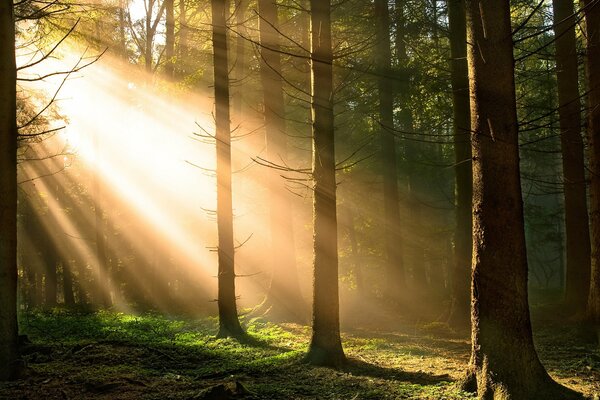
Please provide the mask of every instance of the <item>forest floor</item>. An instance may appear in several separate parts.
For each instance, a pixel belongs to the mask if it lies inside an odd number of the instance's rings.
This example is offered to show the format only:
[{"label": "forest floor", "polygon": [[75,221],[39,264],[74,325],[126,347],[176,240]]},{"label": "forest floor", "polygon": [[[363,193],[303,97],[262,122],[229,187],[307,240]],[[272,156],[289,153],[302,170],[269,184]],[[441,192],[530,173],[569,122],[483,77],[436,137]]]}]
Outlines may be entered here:
[{"label": "forest floor", "polygon": [[[0,399],[194,399],[215,400],[238,399],[329,399],[352,400],[379,399],[468,399],[472,397],[458,390],[455,383],[464,373],[470,350],[468,338],[454,333],[442,324],[403,323],[394,317],[395,325],[377,329],[371,327],[347,329],[343,332],[344,349],[350,361],[343,371],[304,365],[302,361],[310,336],[310,327],[294,324],[273,324],[257,318],[243,320],[250,337],[242,343],[232,339],[216,339],[217,321],[213,318],[192,319],[160,316],[155,314],[132,315],[110,312],[79,314],[56,310],[50,313],[29,313],[22,316],[21,325],[31,343],[25,344],[22,350],[27,366],[21,380],[0,384]],[[595,399],[600,393],[600,349],[578,344],[570,324],[551,323],[546,319],[548,312],[540,311],[534,321],[535,340],[541,358],[550,373],[556,380]]]}]

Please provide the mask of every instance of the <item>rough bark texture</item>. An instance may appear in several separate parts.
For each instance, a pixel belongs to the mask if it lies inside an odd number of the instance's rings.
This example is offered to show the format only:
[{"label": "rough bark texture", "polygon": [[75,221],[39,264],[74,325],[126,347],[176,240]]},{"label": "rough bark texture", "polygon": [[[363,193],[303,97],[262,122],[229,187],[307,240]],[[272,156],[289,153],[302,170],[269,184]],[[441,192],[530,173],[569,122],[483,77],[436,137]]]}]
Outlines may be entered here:
[{"label": "rough bark texture", "polygon": [[[280,320],[290,319],[300,322],[307,322],[308,313],[300,292],[297,270],[290,194],[286,190],[277,170],[271,169],[268,176],[271,243],[270,257],[272,274],[270,287],[265,301],[260,308],[268,312],[271,317]],[[281,75],[281,63],[279,49],[279,27],[277,5],[274,0],[258,0],[260,18],[259,23],[261,64],[260,68],[263,91],[263,109],[266,131],[267,159],[276,164],[286,159],[287,143],[283,86]]]},{"label": "rough bark texture", "polygon": [[381,151],[384,201],[384,227],[385,249],[387,258],[385,295],[388,300],[398,301],[405,290],[406,285],[402,255],[398,186],[396,143],[394,134],[393,95],[393,83],[391,79],[391,63],[390,18],[387,0],[375,0],[375,19],[377,27],[376,36],[377,49],[376,54],[376,64],[378,79],[379,113]]},{"label": "rough bark texture", "polygon": [[0,0],[0,7],[0,380],[6,380],[14,377],[18,355],[18,336],[16,300],[17,296],[17,191],[16,162],[17,131],[16,122],[16,77],[15,54],[15,37],[13,11],[13,2],[8,0]]},{"label": "rough bark texture", "polygon": [[588,113],[588,129],[590,169],[590,215],[592,254],[592,264],[590,292],[588,306],[588,311],[595,327],[598,339],[600,342],[600,5],[592,0],[583,0],[587,33],[587,47],[586,70],[589,94],[588,99],[589,108]]},{"label": "rough bark texture", "polygon": [[553,0],[553,9],[556,53],[555,54],[557,75],[563,173],[566,240],[566,258],[567,264],[565,301],[574,313],[582,313],[586,307],[589,290],[590,268],[590,246],[583,143],[581,132],[581,104],[578,87],[578,63],[575,32],[576,16],[573,12],[573,0]]},{"label": "rough bark texture", "polygon": [[311,364],[339,367],[346,361],[341,343],[339,321],[339,304],[337,236],[336,197],[334,131],[331,26],[331,2],[322,0],[310,0],[311,16],[311,67],[312,71],[311,94],[313,153],[313,164],[312,168],[314,188],[313,214],[314,218],[314,260],[312,336],[306,360]]},{"label": "rough bark texture", "polygon": [[232,200],[232,188],[230,120],[227,38],[226,15],[228,8],[228,1],[220,0],[212,0],[212,19],[214,64],[215,110],[217,161],[217,214],[218,236],[218,283],[219,337],[225,337],[229,336],[238,337],[244,334],[238,319],[236,302],[235,285],[233,223]]},{"label": "rough bark texture", "polygon": [[509,0],[485,2],[467,0],[468,61],[470,82],[473,171],[473,246],[472,277],[472,341],[471,370],[476,382],[478,397],[484,399],[564,399],[573,396],[551,379],[540,362],[533,344],[527,293],[527,265],[522,198],[520,180],[518,145],[518,130],[515,95],[513,47],[511,33]]},{"label": "rough bark texture", "polygon": [[455,219],[456,223],[454,237],[454,258],[451,276],[452,288],[452,303],[449,321],[450,325],[455,328],[465,328],[469,326],[469,300],[470,270],[472,251],[472,241],[471,237],[472,225],[472,176],[470,130],[469,92],[466,53],[467,49],[466,30],[465,0],[448,0],[448,15],[450,27],[451,67],[451,79],[453,98],[453,125],[455,164]]}]

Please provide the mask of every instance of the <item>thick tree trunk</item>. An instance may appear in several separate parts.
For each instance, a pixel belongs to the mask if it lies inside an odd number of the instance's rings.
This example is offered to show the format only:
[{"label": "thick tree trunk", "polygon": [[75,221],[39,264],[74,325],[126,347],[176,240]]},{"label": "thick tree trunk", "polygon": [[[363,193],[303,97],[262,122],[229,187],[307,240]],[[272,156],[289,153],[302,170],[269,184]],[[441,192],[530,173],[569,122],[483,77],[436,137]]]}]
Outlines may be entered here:
[{"label": "thick tree trunk", "polygon": [[567,265],[565,302],[574,313],[584,312],[588,299],[590,274],[590,243],[588,217],[583,143],[581,132],[581,104],[578,87],[578,66],[575,31],[575,22],[576,16],[573,12],[573,0],[553,0],[553,8],[556,54],[556,64],[559,102],[559,114],[563,170]]},{"label": "thick tree trunk", "polygon": [[471,233],[472,229],[472,215],[471,211],[472,193],[472,176],[470,130],[469,92],[466,53],[466,27],[465,0],[448,0],[448,15],[450,27],[451,67],[451,78],[453,98],[453,125],[455,164],[455,219],[456,223],[454,237],[454,262],[451,273],[452,291],[452,303],[449,321],[450,325],[455,328],[465,328],[469,326],[469,314],[470,300],[469,296],[472,247]]},{"label": "thick tree trunk", "polygon": [[16,116],[16,77],[15,54],[15,36],[13,10],[13,1],[0,0],[0,381],[9,379],[15,376],[18,354],[17,297],[17,191],[16,162],[17,135]]},{"label": "thick tree trunk", "polygon": [[520,180],[518,142],[518,129],[515,94],[513,46],[511,32],[509,0],[485,2],[467,0],[468,61],[471,96],[471,114],[473,169],[473,215],[472,314],[471,380],[476,382],[478,397],[484,399],[564,399],[572,396],[549,377],[538,358],[533,342],[529,311],[527,285],[528,272],[525,242],[523,207]]},{"label": "thick tree trunk", "polygon": [[589,94],[588,95],[589,112],[588,117],[588,133],[590,168],[590,213],[592,260],[591,281],[588,308],[589,315],[594,324],[596,330],[598,341],[600,341],[600,6],[592,0],[583,0],[587,33],[587,47],[586,70]]},{"label": "thick tree trunk", "polygon": [[217,166],[217,214],[218,236],[218,292],[219,326],[218,337],[238,337],[244,334],[238,319],[236,302],[235,283],[232,196],[232,188],[230,118],[228,64],[226,13],[229,9],[227,0],[211,0],[212,8],[213,49],[214,69]]},{"label": "thick tree trunk", "polygon": [[402,242],[400,230],[400,220],[398,186],[396,143],[394,134],[393,101],[393,86],[391,78],[391,57],[390,20],[388,4],[388,0],[375,0],[375,18],[377,27],[376,36],[377,47],[376,56],[376,65],[378,77],[378,85],[380,132],[383,185],[384,193],[384,231],[386,259],[386,274],[385,297],[389,300],[396,302],[400,300],[406,288],[405,276],[402,255]]},{"label": "thick tree trunk", "polygon": [[[269,308],[269,314],[277,319],[290,319],[302,322],[307,320],[306,304],[302,298],[298,281],[290,194],[284,189],[284,183],[275,169],[269,171],[268,188],[269,186],[271,245],[270,253],[272,276],[269,291],[261,309]],[[266,129],[267,159],[274,163],[278,163],[287,156],[287,138],[283,86],[281,75],[281,63],[279,49],[279,27],[277,5],[274,0],[258,0],[260,18],[259,22],[261,65],[261,80],[263,88],[264,116]]]},{"label": "thick tree trunk", "polygon": [[311,0],[311,66],[312,70],[311,95],[313,151],[313,162],[312,169],[314,189],[313,211],[314,217],[314,260],[312,336],[306,360],[311,364],[338,367],[345,363],[345,356],[341,344],[339,318],[338,264],[336,198],[335,155],[334,134],[332,52],[331,33],[331,2],[322,0]]}]

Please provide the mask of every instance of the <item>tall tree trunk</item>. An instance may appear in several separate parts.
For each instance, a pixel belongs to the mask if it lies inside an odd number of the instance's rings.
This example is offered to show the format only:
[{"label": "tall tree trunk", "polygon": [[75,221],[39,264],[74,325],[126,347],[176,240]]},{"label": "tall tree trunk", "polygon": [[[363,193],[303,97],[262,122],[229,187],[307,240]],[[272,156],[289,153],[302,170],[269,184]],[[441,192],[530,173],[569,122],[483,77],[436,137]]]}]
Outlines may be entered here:
[{"label": "tall tree trunk", "polygon": [[164,0],[165,2],[165,47],[165,74],[169,80],[173,78],[175,62],[174,55],[175,57],[175,23],[174,4],[174,0]]},{"label": "tall tree trunk", "polygon": [[453,127],[455,162],[455,216],[454,251],[454,263],[451,274],[452,290],[452,302],[449,321],[450,325],[456,328],[462,327],[466,328],[469,324],[469,313],[470,301],[469,297],[471,257],[472,253],[472,241],[471,237],[472,225],[471,203],[472,199],[472,176],[470,130],[469,92],[467,62],[466,57],[466,21],[465,0],[448,0],[448,14],[450,29],[452,101],[453,99]]},{"label": "tall tree trunk", "polygon": [[43,254],[44,254],[45,272],[44,295],[44,306],[47,308],[52,308],[57,306],[57,295],[58,291],[57,288],[58,282],[57,265],[58,259],[57,250],[51,237],[51,233],[45,227],[41,229],[44,231],[44,240],[46,241]]},{"label": "tall tree trunk", "polygon": [[[270,253],[272,276],[269,292],[262,308],[266,307],[270,309],[269,313],[276,319],[290,319],[305,322],[307,316],[298,281],[290,194],[284,189],[284,183],[276,170],[271,169],[268,178],[271,242]],[[287,138],[283,86],[281,74],[281,63],[279,49],[279,28],[277,4],[274,0],[258,0],[260,18],[259,23],[261,64],[260,68],[263,91],[264,116],[266,129],[267,159],[275,164],[287,157]],[[238,64],[240,55],[238,51]]]},{"label": "tall tree trunk", "polygon": [[186,5],[185,0],[179,0],[179,29],[178,34],[179,38],[178,47],[178,61],[176,67],[176,73],[179,78],[183,77],[187,71],[188,57],[188,37],[189,29],[187,25]]},{"label": "tall tree trunk", "polygon": [[[246,15],[249,4],[249,0],[236,0],[237,4],[236,9],[236,29],[238,33],[236,40],[236,53],[235,74],[235,78],[237,90],[237,94],[234,96],[232,108],[234,117],[241,121],[242,118],[242,114],[244,95],[243,83],[242,82],[246,73],[246,56],[245,47],[248,43],[247,34],[247,30],[245,29]],[[264,21],[259,19],[259,26],[264,25]],[[262,12],[259,4],[259,13],[262,14]]]},{"label": "tall tree trunk", "polygon": [[587,47],[586,70],[589,94],[588,95],[589,112],[588,117],[588,133],[590,168],[590,213],[592,260],[591,282],[588,306],[588,312],[595,326],[598,340],[600,342],[600,6],[592,0],[583,0],[587,35]]},{"label": "tall tree trunk", "polygon": [[468,63],[471,94],[471,114],[473,169],[473,216],[472,313],[471,383],[476,385],[479,399],[562,399],[569,398],[570,394],[550,378],[538,358],[533,341],[528,302],[527,281],[528,275],[518,149],[518,129],[515,93],[513,45],[511,31],[509,1],[482,2],[474,0],[467,0],[467,23]]},{"label": "tall tree trunk", "polygon": [[572,311],[581,313],[585,310],[589,291],[590,267],[590,243],[587,204],[583,142],[581,134],[581,104],[578,87],[578,66],[575,31],[575,22],[576,16],[573,12],[573,0],[553,0],[553,10],[556,52],[555,56],[559,103],[559,114],[563,171],[567,264],[565,301]]},{"label": "tall tree trunk", "polygon": [[62,262],[62,269],[63,291],[64,305],[69,308],[74,306],[75,302],[73,288],[73,276],[70,263],[67,256],[63,256]]},{"label": "tall tree trunk", "polygon": [[[414,230],[411,236],[410,253],[412,253],[412,275],[419,297],[426,297],[425,291],[427,284],[427,278],[425,268],[425,252],[422,240],[423,233],[422,228],[422,221],[423,205],[419,198],[423,196],[423,190],[424,186],[423,177],[418,175],[416,166],[419,160],[419,155],[422,150],[419,143],[410,138],[404,143],[406,160],[408,165],[409,195],[409,203],[411,211],[411,224]],[[398,73],[398,96],[400,110],[398,114],[398,124],[401,131],[410,132],[414,131],[414,124],[410,101],[410,73],[408,69],[408,55],[406,47],[406,21],[405,14],[406,0],[395,0],[395,20],[397,33],[395,42],[396,58]],[[410,248],[407,243],[406,249]]]},{"label": "tall tree trunk", "polygon": [[211,0],[212,8],[214,75],[215,97],[216,145],[217,153],[217,213],[218,235],[218,292],[219,326],[218,337],[238,337],[244,334],[238,319],[236,303],[235,284],[232,199],[232,188],[230,118],[228,60],[226,14],[229,10],[228,1],[220,0]]},{"label": "tall tree trunk", "polygon": [[386,258],[386,273],[385,298],[397,302],[405,290],[405,278],[402,254],[402,241],[400,231],[400,220],[398,186],[396,143],[394,134],[393,103],[393,87],[391,79],[391,57],[390,20],[388,4],[388,0],[375,0],[375,18],[377,27],[376,38],[377,45],[376,58],[376,64],[378,79],[379,110],[382,170],[384,193],[384,231]]},{"label": "tall tree trunk", "polygon": [[313,211],[314,219],[314,232],[313,236],[314,250],[313,307],[312,336],[306,360],[311,364],[338,367],[345,363],[345,356],[342,348],[340,335],[339,316],[338,262],[336,202],[335,154],[334,135],[332,51],[331,32],[331,4],[329,0],[310,0],[311,16],[311,66],[312,70],[311,95],[313,153],[312,169],[314,189]]},{"label": "tall tree trunk", "polygon": [[99,169],[101,164],[102,154],[99,139],[96,134],[94,138],[94,149],[97,162],[96,170],[92,171],[93,177],[94,203],[95,231],[96,255],[96,264],[94,274],[94,285],[92,297],[97,306],[105,308],[111,305],[108,281],[108,267],[106,251],[105,226],[103,193],[100,173]]},{"label": "tall tree trunk", "polygon": [[0,0],[0,381],[10,379],[15,375],[18,356],[17,295],[17,194],[16,159],[17,141],[16,106],[15,25],[13,11],[13,2],[8,0]]}]

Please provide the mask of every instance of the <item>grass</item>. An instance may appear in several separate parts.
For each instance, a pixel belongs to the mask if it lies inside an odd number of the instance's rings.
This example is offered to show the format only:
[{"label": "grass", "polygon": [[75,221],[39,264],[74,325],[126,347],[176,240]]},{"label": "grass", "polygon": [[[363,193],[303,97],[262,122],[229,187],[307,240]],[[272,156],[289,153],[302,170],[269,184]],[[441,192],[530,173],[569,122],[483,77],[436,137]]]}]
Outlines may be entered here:
[{"label": "grass", "polygon": [[[217,321],[213,318],[190,319],[172,318],[154,314],[132,315],[104,311],[92,314],[78,314],[57,310],[51,313],[32,313],[22,316],[21,327],[32,342],[24,346],[23,353],[28,366],[26,377],[20,381],[0,384],[0,399],[224,399],[228,398],[253,399],[470,399],[469,395],[458,390],[454,382],[461,377],[468,359],[469,342],[436,326],[435,334],[426,326],[420,328],[412,326],[376,331],[356,329],[343,333],[344,349],[351,362],[343,371],[308,366],[301,362],[307,348],[310,332],[308,327],[292,324],[275,325],[260,319],[248,319],[243,321],[250,338],[241,343],[232,339],[216,339]],[[557,337],[543,330],[538,340],[544,361],[552,375],[561,382],[589,395],[600,392],[600,352],[581,346],[569,346],[559,341],[569,333],[560,331]],[[228,397],[214,395],[219,389],[235,394]]]}]

